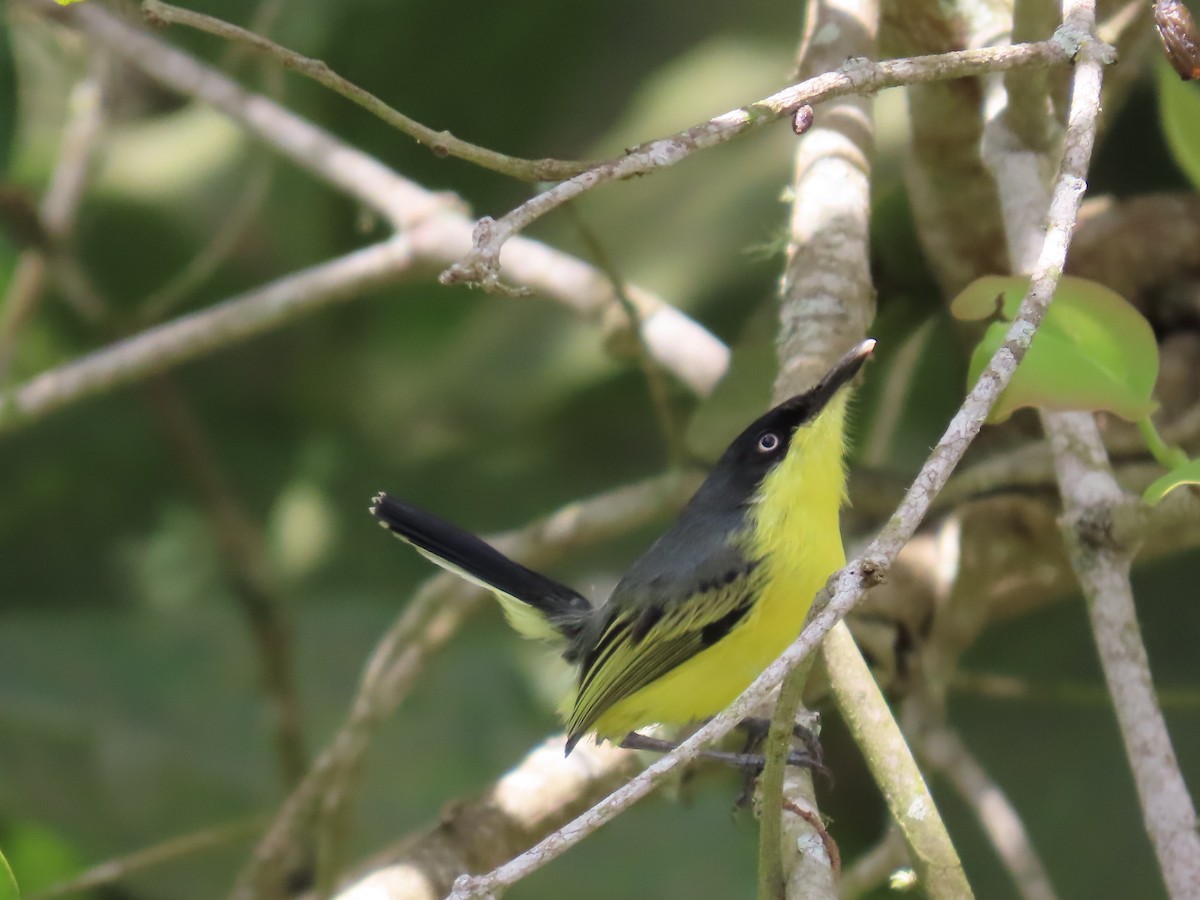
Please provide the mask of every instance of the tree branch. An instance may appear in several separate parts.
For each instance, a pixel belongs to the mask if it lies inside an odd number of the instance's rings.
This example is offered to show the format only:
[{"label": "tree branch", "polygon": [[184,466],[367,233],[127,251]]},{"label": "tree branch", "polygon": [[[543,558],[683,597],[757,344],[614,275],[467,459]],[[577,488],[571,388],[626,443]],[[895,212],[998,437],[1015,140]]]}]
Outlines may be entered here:
[{"label": "tree branch", "polygon": [[364,291],[410,273],[416,264],[410,240],[401,236],[283,278],[265,286],[143,332],[44,373],[0,395],[0,433],[32,423],[69,404],[131,382],[275,328],[293,318],[338,301],[349,300]]},{"label": "tree branch", "polygon": [[[406,254],[440,269],[460,258],[470,247],[472,224],[460,211],[461,201],[452,195],[433,193],[404,178],[371,157],[261,95],[248,92],[224,74],[120,19],[104,6],[88,2],[64,9],[49,0],[25,0],[38,10],[66,21],[169,89],[208,103],[302,168],[380,214],[398,232],[414,231],[408,248],[397,238],[392,270],[380,259],[358,261],[370,272],[356,268],[357,253],[310,270],[325,302],[388,280],[413,264],[401,258]],[[629,285],[628,294],[639,309],[642,338],[658,363],[702,396],[708,394],[728,367],[729,350],[705,329],[652,293]],[[571,256],[529,239],[515,239],[505,251],[505,264],[525,285],[595,321],[601,321],[605,311],[619,305],[605,274]],[[14,410],[0,400],[0,431]],[[196,356],[185,347],[176,347],[180,360]],[[375,249],[386,257],[386,241]],[[335,283],[341,276],[351,280],[346,286]],[[247,336],[235,327],[234,339]],[[199,353],[224,344],[207,344]],[[300,305],[314,310],[322,303]],[[261,292],[289,281],[285,278]],[[351,271],[340,270],[344,260]],[[274,322],[250,329],[273,327]],[[283,302],[276,293],[271,302]]]},{"label": "tree branch", "polygon": [[261,824],[261,820],[254,818],[208,828],[180,836],[166,839],[162,842],[92,866],[73,878],[24,894],[24,900],[55,900],[60,897],[77,895],[90,891],[97,891],[152,867],[248,838]]},{"label": "tree branch", "polygon": [[623,155],[603,162],[539,194],[498,219],[485,217],[476,222],[472,251],[441,275],[442,283],[468,283],[488,288],[498,288],[501,268],[500,250],[508,241],[538,219],[577,196],[601,184],[652,172],[678,163],[695,152],[717,146],[795,112],[803,106],[850,95],[868,95],[881,89],[920,82],[960,78],[986,71],[1002,71],[1017,67],[1060,65],[1070,60],[1063,46],[1053,41],[878,62],[851,58],[837,71],[830,71],[723,114],[678,133],[631,148]]},{"label": "tree branch", "polygon": [[1171,898],[1200,896],[1200,835],[1197,831],[1197,816],[1179,766],[1157,698],[1136,615],[1129,573],[1135,545],[1113,527],[1113,514],[1124,507],[1137,506],[1139,501],[1124,494],[1113,478],[1091,413],[1046,413],[1041,417],[1055,455],[1055,464],[1064,499],[1063,529],[1074,567],[1087,602],[1092,629],[1139,796],[1144,822]]},{"label": "tree branch", "polygon": [[279,770],[283,787],[290,789],[302,778],[307,766],[299,698],[295,680],[291,628],[284,611],[286,603],[268,559],[265,536],[227,480],[205,430],[176,386],[164,375],[147,381],[144,393],[172,455],[195,495],[225,572],[255,643],[261,682],[269,710]]},{"label": "tree branch", "polygon": [[1056,894],[1020,817],[1002,790],[951,729],[941,726],[922,733],[919,740],[922,758],[934,773],[940,773],[948,779],[973,812],[1014,882],[1023,900],[1055,900]]},{"label": "tree branch", "polygon": [[458,138],[448,131],[432,129],[398,111],[373,94],[336,73],[324,61],[310,58],[282,46],[257,33],[208,15],[156,0],[142,0],[142,11],[148,23],[155,25],[184,25],[254,49],[288,69],[305,76],[353,102],[429,149],[437,156],[453,156],[499,173],[530,182],[557,180],[568,178],[591,167],[594,163],[547,159],[527,159],[509,156]]},{"label": "tree branch", "polygon": [[[953,296],[980,272],[1007,271],[1007,258],[999,212],[1000,203],[995,184],[986,175],[981,158],[982,88],[980,77],[956,81],[913,85],[906,92],[912,152],[904,173],[917,234],[938,284],[947,296]],[[977,6],[931,0],[885,0],[882,5],[885,25],[881,35],[886,56],[953,52],[985,41],[969,33],[969,21]],[[991,7],[983,7],[984,18]]]},{"label": "tree branch", "polygon": [[897,723],[844,623],[839,623],[821,645],[822,657],[828,670],[834,699],[853,737],[863,752],[872,775],[883,793],[886,804],[908,847],[908,857],[916,872],[922,891],[931,898],[971,898],[973,894],[960,860],[924,778]]},{"label": "tree branch", "polygon": [[[79,206],[91,167],[96,147],[104,128],[104,87],[102,73],[103,63],[93,57],[89,62],[89,73],[72,89],[68,107],[70,111],[51,178],[36,214],[36,229],[42,244],[31,244],[22,250],[0,307],[0,386],[7,382],[20,330],[32,318],[42,296],[47,270],[63,245],[70,242]],[[93,318],[97,311],[86,299],[81,314]]]},{"label": "tree branch", "polygon": [[[869,255],[870,173],[873,127],[869,99],[850,96],[822,106],[817,124],[798,146],[788,258],[784,277],[779,346],[781,369],[775,392],[777,401],[812,382],[824,369],[831,352],[861,339],[874,315],[875,301]],[[839,624],[821,646],[833,694],[875,778],[891,814],[905,836],[923,887],[933,897],[962,899],[972,894],[947,831],[893,716],[843,622]],[[781,839],[778,800],[783,765],[779,747],[786,747],[808,667],[799,665],[785,680],[773,719],[767,766],[761,779],[760,897],[767,897],[778,876],[769,862],[783,848],[802,846],[811,827],[799,817],[788,817],[786,839]],[[848,57],[875,57],[879,12],[877,3],[854,0],[810,4],[805,18],[807,35],[801,61],[806,71],[818,71]],[[787,896],[821,896],[834,893],[818,858],[787,852],[782,867],[789,871]],[[838,39],[814,42],[813,35],[833,31]],[[803,801],[815,808],[810,781]]]},{"label": "tree branch", "polygon": [[484,794],[448,805],[436,824],[425,831],[407,838],[398,846],[361,866],[360,874],[337,894],[338,900],[439,900],[450,891],[454,880],[461,872],[497,865],[526,849],[535,839],[554,830],[623,783],[640,768],[637,754],[588,741],[578,745],[569,757],[564,756],[565,736],[558,734],[540,745]]}]

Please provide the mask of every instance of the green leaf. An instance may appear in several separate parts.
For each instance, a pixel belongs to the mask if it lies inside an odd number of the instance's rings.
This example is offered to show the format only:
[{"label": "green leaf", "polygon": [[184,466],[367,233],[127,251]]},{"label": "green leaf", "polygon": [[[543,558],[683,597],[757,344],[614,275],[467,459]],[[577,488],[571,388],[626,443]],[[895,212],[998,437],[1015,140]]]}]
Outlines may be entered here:
[{"label": "green leaf", "polygon": [[1195,187],[1200,190],[1200,82],[1184,82],[1165,60],[1160,59],[1157,67],[1158,99],[1161,126],[1168,146],[1177,164]]},{"label": "green leaf", "polygon": [[[1061,279],[1055,299],[1016,374],[990,414],[989,422],[1004,422],[1016,409],[1027,406],[1058,410],[1105,410],[1133,422],[1143,418],[1158,408],[1151,395],[1158,372],[1158,348],[1151,328],[1141,313],[1116,293],[1092,281],[1067,276]],[[968,378],[972,385],[1005,339],[1008,327],[1029,287],[1028,276],[986,276],[970,284],[951,304],[952,313],[959,319],[975,320],[995,317],[971,357]]]},{"label": "green leaf", "polygon": [[1146,488],[1143,494],[1143,500],[1151,506],[1155,505],[1163,499],[1169,492],[1178,487],[1189,484],[1200,485],[1200,459],[1193,459],[1170,471],[1156,480]]},{"label": "green leaf", "polygon": [[14,875],[4,855],[2,850],[0,850],[0,900],[17,900],[20,895],[17,883]]}]

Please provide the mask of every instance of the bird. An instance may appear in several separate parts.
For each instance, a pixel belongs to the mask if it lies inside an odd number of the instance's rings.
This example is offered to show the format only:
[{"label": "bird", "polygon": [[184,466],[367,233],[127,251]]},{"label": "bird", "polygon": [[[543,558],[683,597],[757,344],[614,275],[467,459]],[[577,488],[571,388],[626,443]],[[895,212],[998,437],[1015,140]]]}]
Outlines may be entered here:
[{"label": "bird", "polygon": [[640,736],[636,730],[653,724],[680,726],[708,718],[728,706],[799,634],[816,594],[845,562],[838,515],[846,499],[844,436],[849,386],[877,343],[867,338],[844,355],[811,389],[789,398],[753,421],[731,442],[674,522],[629,568],[604,603],[594,604],[574,589],[519,564],[469,532],[381,491],[373,497],[370,510],[381,526],[439,566],[495,593],[511,626],[526,636],[558,643],[566,660],[578,667],[575,692],[564,707],[567,755],[586,734],[618,743]]}]

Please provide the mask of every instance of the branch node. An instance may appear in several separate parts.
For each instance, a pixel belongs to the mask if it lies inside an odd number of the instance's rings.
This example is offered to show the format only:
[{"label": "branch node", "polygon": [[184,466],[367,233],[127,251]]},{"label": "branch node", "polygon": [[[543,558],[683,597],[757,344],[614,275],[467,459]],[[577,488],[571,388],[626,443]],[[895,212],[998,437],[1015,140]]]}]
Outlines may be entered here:
[{"label": "branch node", "polygon": [[147,26],[160,29],[166,28],[169,24],[167,20],[161,16],[154,4],[143,2],[141,9],[142,17],[143,21]]},{"label": "branch node", "polygon": [[1130,497],[1125,497],[1115,503],[1110,501],[1083,506],[1063,514],[1060,518],[1060,526],[1066,531],[1067,539],[1089,554],[1112,553],[1124,558],[1132,558],[1144,529],[1147,510],[1139,501]]},{"label": "branch node", "polygon": [[1058,27],[1052,36],[1051,41],[1059,46],[1073,61],[1078,62],[1082,58],[1096,61],[1104,65],[1116,63],[1118,55],[1115,48],[1094,36],[1090,29],[1075,22],[1067,21]]},{"label": "branch node", "polygon": [[859,566],[864,590],[883,583],[890,564],[889,560],[881,556],[869,557],[863,556]]},{"label": "branch node", "polygon": [[486,887],[487,878],[483,876],[464,874],[455,879],[451,895],[452,898],[480,898],[480,900],[494,900],[497,895]]},{"label": "branch node", "polygon": [[504,223],[498,223],[492,217],[486,216],[479,219],[474,228],[472,249],[464,258],[441,273],[438,280],[442,285],[462,284],[506,297],[529,297],[533,293],[528,287],[508,285],[500,282],[500,249],[511,234],[513,229]]},{"label": "branch node", "polygon": [[856,91],[866,88],[874,82],[877,72],[876,64],[866,57],[849,57],[839,69],[840,73],[846,76]]}]

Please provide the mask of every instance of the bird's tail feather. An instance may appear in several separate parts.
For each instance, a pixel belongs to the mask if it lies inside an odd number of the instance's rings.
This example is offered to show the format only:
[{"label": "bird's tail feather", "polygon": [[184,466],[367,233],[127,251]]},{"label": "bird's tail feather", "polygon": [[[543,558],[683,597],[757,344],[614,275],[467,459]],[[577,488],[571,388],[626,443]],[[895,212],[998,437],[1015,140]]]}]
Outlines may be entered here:
[{"label": "bird's tail feather", "polygon": [[565,585],[522,566],[476,536],[431,514],[380,492],[373,498],[370,510],[384,528],[411,545],[434,563],[496,594],[508,619],[515,629],[528,636],[544,639],[574,640],[592,610],[591,604],[581,595]]}]

